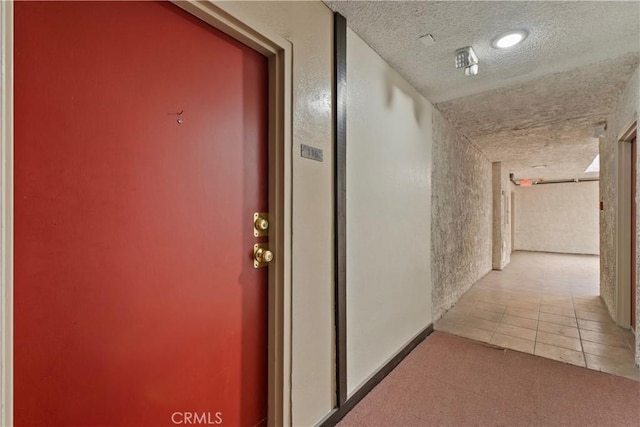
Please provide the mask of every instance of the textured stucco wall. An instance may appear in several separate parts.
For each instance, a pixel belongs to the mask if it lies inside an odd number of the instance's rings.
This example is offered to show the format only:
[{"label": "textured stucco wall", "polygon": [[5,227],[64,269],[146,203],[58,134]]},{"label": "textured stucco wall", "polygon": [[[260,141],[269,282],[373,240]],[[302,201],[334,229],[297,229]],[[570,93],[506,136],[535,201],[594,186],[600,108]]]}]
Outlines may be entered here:
[{"label": "textured stucco wall", "polygon": [[585,182],[575,183],[567,183],[547,184],[528,187],[518,187],[516,194],[518,209],[516,215],[516,250],[520,250],[597,255],[599,251],[599,224],[598,201],[599,194],[597,182]]},{"label": "textured stucco wall", "polygon": [[493,162],[492,167],[493,219],[492,220],[493,241],[492,246],[492,266],[494,270],[501,270],[510,262],[511,244],[511,226],[510,209],[511,185],[507,169],[502,162]]},{"label": "textured stucco wall", "polygon": [[[332,97],[333,29],[333,14],[322,2],[278,2],[220,1],[217,5],[254,28],[277,34],[291,42],[293,50],[292,118],[293,147],[292,166],[292,289],[291,302],[292,331],[291,424],[298,426],[315,424],[333,409],[335,399],[334,378],[334,319],[333,302],[334,288],[333,265],[333,170],[331,101]],[[323,163],[300,158],[300,143],[324,149]]]},{"label": "textured stucco wall", "polygon": [[[599,184],[600,200],[603,204],[603,208],[600,212],[599,218],[600,228],[600,295],[608,309],[610,314],[615,318],[615,294],[616,272],[616,215],[617,155],[617,143],[612,137],[600,138],[599,148],[600,162],[600,179]],[[609,129],[613,128],[610,123]]]},{"label": "textured stucco wall", "polygon": [[424,98],[352,31],[348,29],[347,36],[347,164],[347,364],[347,386],[349,395],[355,391],[403,347],[432,322],[431,307],[430,223],[431,213],[430,197],[431,185],[432,105]]},{"label": "textured stucco wall", "polygon": [[[604,203],[604,211],[600,213],[601,245],[600,254],[601,262],[600,293],[612,317],[616,318],[617,313],[616,300],[616,286],[617,276],[616,272],[617,236],[617,206],[618,166],[619,144],[618,139],[621,135],[632,122],[637,119],[640,108],[640,68],[637,68],[622,94],[613,114],[608,121],[607,137],[600,139],[600,187],[601,199]],[[638,283],[640,276],[640,242],[640,209],[636,218],[636,229],[639,234],[636,239],[636,258],[635,262],[636,274],[636,363],[640,365],[640,287]],[[636,174],[638,180],[636,188],[640,190],[640,174]],[[636,193],[635,198],[638,205],[640,195]],[[640,159],[636,158],[636,167],[640,166]]]},{"label": "textured stucco wall", "polygon": [[432,300],[434,321],[438,320],[476,281],[492,269],[492,167],[490,162],[474,147],[435,109],[433,115],[432,233],[432,273],[433,293]]}]

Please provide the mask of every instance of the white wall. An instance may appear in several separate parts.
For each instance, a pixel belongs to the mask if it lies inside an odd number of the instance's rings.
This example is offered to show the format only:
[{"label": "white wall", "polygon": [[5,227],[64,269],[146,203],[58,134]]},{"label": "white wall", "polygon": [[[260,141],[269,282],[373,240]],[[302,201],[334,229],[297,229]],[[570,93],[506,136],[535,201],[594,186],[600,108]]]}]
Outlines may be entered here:
[{"label": "white wall", "polygon": [[[314,425],[332,410],[335,401],[334,340],[334,318],[333,299],[334,289],[333,266],[333,187],[332,118],[331,114],[333,45],[333,14],[322,2],[264,2],[225,1],[217,3],[222,9],[256,29],[275,33],[290,41],[293,47],[293,88],[292,230],[292,376],[291,380],[292,398],[292,424],[296,426]],[[324,149],[324,159],[322,163],[299,157],[301,143]]]},{"label": "white wall", "polygon": [[536,185],[529,187],[518,187],[515,194],[516,200],[516,230],[515,234],[516,250],[521,250],[584,254],[599,254],[599,182],[581,182],[579,183],[563,183]]},{"label": "white wall", "polygon": [[430,205],[431,180],[432,105],[392,69],[352,31],[348,29],[347,42],[347,339],[347,388],[350,395],[432,321],[431,304],[430,239],[431,210]]}]

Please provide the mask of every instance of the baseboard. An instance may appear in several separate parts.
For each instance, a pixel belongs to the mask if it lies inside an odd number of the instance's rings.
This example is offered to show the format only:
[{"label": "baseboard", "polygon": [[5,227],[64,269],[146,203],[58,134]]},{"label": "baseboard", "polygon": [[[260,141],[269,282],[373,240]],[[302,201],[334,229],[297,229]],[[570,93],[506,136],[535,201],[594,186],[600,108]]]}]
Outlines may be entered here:
[{"label": "baseboard", "polygon": [[545,250],[522,249],[517,249],[511,252],[513,253],[518,252],[541,253],[549,254],[570,255],[591,256],[595,257],[599,257],[600,253],[588,253],[566,252],[561,252]]},{"label": "baseboard", "polygon": [[371,391],[419,344],[427,338],[433,331],[433,324],[430,324],[424,329],[413,339],[398,352],[391,360],[382,367],[365,383],[341,406],[335,409],[331,412],[321,421],[316,425],[319,427],[333,427]]}]

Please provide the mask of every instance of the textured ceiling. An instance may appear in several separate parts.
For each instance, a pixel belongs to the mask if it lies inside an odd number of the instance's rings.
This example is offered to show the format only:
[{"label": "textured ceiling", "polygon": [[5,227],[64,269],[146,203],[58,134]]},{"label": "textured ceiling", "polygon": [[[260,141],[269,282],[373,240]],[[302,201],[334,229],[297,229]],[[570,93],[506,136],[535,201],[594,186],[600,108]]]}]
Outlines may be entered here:
[{"label": "textured ceiling", "polygon": [[[443,2],[421,1],[324,1],[327,5],[347,18],[348,25],[394,68],[399,72],[431,102],[436,103],[525,81],[545,75],[565,71],[640,50],[640,2],[526,1],[453,1]],[[465,77],[463,71],[454,69],[454,50],[471,45],[479,57],[479,76]],[[529,33],[528,38],[516,48],[501,51],[490,46],[496,36],[513,29],[526,29]],[[418,38],[427,33],[434,35],[435,44],[427,47]]]},{"label": "textured ceiling", "polygon": [[[597,154],[597,139],[592,137],[593,127],[607,118],[638,63],[640,44],[640,0],[624,2],[596,1],[486,1],[324,1],[328,6],[346,17],[349,26],[442,112],[458,129],[492,161],[504,161],[517,178],[568,179],[597,176],[583,172]],[[471,45],[479,57],[480,74],[470,78],[454,68],[454,50]],[[524,29],[530,34],[522,44],[507,50],[494,49],[491,45],[496,36],[513,29]],[[418,38],[431,33],[436,43],[426,47]],[[547,164],[545,169],[530,169],[535,164]]]},{"label": "textured ceiling", "polygon": [[[639,64],[636,54],[629,54],[617,59],[605,61],[568,72],[542,77],[528,82],[505,88],[493,90],[435,105],[448,118],[450,122],[492,161],[504,161],[517,178],[535,178],[558,179],[592,177],[599,174],[583,174],[598,152],[598,139],[593,137],[593,128],[607,119],[626,84]],[[533,165],[547,164],[547,169],[532,169]]]}]

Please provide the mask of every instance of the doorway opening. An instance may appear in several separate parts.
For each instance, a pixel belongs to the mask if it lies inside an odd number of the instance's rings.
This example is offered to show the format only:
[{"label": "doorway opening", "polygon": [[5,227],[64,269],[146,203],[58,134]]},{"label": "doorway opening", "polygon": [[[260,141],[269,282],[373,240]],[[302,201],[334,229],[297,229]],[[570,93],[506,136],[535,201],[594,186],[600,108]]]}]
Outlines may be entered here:
[{"label": "doorway opening", "polygon": [[636,249],[637,231],[636,227],[637,217],[636,197],[637,191],[636,185],[637,151],[637,122],[633,122],[618,140],[618,153],[617,166],[618,172],[617,199],[617,240],[616,283],[616,323],[624,327],[630,328],[635,331],[637,318],[636,307]]}]

